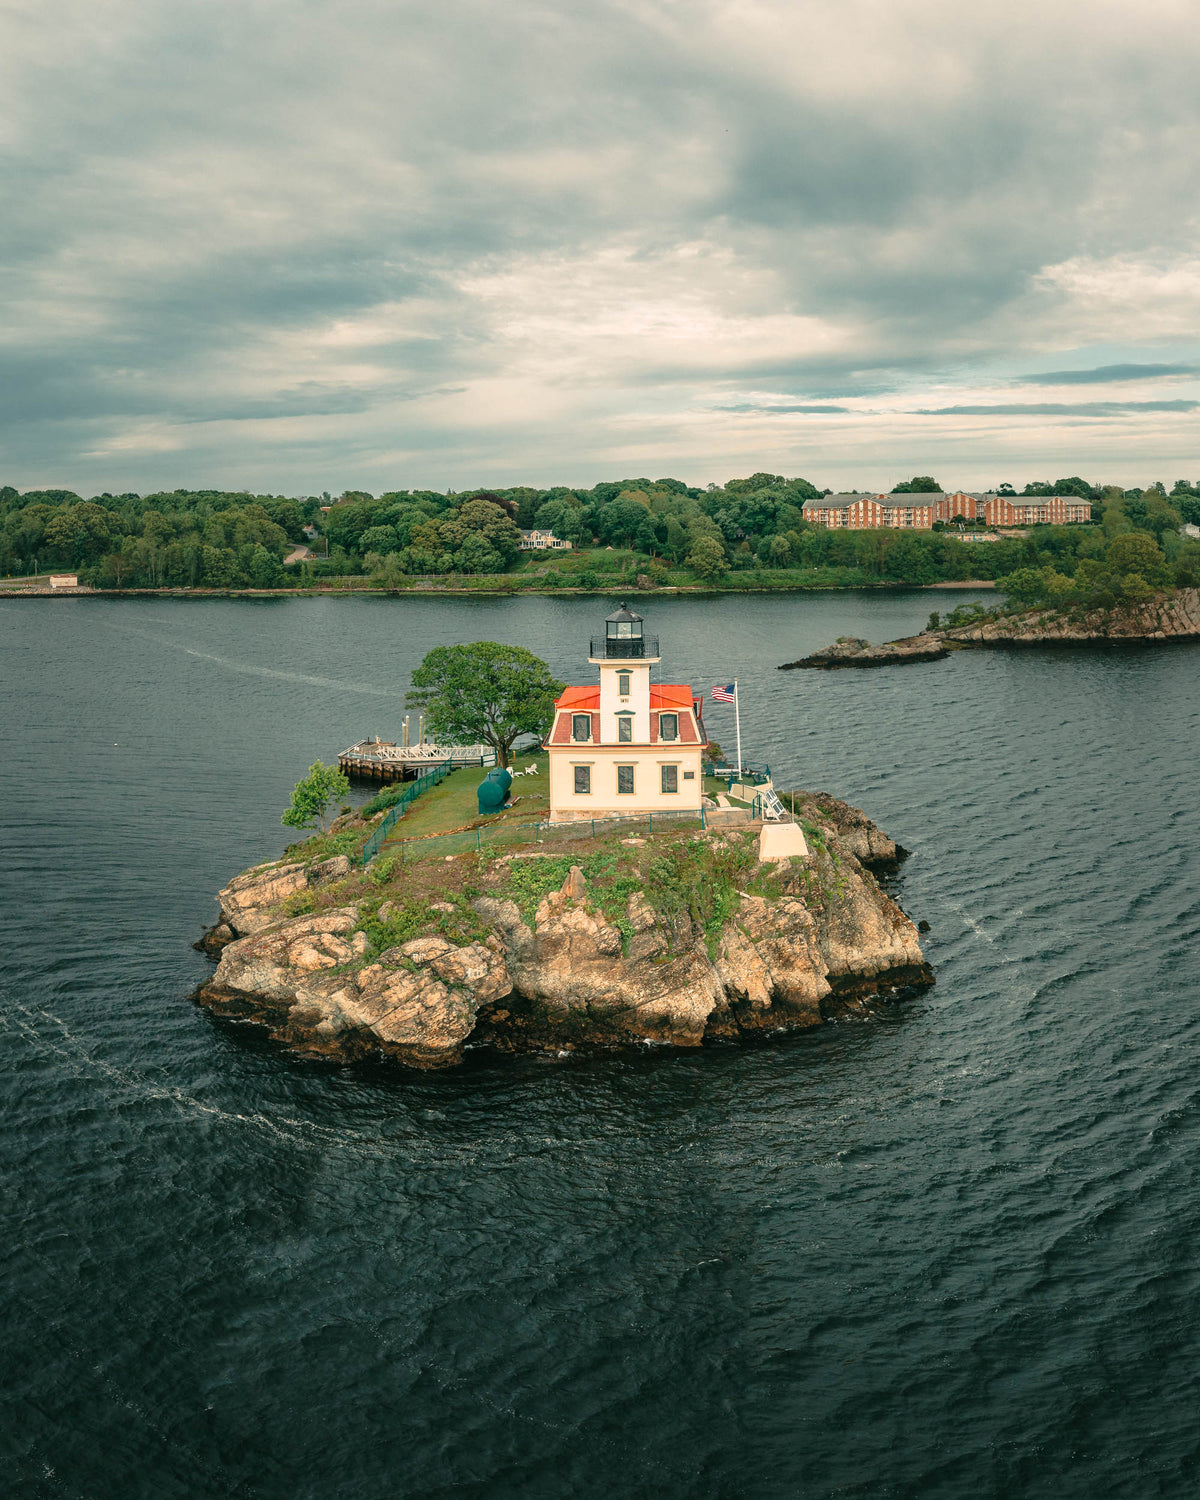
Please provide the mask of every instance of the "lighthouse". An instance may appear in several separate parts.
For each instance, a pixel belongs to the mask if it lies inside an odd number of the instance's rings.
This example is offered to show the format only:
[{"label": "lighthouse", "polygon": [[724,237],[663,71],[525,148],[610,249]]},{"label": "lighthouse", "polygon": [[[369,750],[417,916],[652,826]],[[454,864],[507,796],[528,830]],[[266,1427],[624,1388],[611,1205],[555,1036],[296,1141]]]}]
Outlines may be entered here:
[{"label": "lighthouse", "polygon": [[702,702],[686,684],[652,683],[652,670],[661,660],[658,637],[646,635],[644,618],[623,604],[605,620],[602,634],[590,638],[588,660],[597,670],[598,684],[568,687],[556,701],[554,722],[544,747],[550,759],[550,821],[563,822],[661,812],[699,812],[703,793],[702,760],[706,739],[702,719]]}]

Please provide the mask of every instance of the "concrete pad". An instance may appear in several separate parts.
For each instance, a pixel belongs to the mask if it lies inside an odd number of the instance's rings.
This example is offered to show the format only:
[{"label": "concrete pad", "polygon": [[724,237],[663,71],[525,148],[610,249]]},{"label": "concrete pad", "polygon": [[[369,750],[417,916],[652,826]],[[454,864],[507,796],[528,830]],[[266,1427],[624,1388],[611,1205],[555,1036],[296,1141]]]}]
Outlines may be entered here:
[{"label": "concrete pad", "polygon": [[758,859],[763,862],[787,860],[792,857],[805,857],[810,853],[802,831],[797,823],[784,822],[763,824],[759,837]]}]

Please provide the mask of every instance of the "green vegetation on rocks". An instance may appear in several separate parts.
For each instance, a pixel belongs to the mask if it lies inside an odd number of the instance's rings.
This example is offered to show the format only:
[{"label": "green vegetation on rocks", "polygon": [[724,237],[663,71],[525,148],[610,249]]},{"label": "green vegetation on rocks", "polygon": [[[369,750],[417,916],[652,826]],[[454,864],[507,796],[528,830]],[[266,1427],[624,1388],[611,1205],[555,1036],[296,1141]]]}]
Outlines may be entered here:
[{"label": "green vegetation on rocks", "polygon": [[[674,826],[643,838],[625,826],[592,840],[581,832],[551,856],[533,849],[492,859],[477,853],[406,863],[382,859],[364,871],[344,856],[284,860],[245,872],[220,892],[221,921],[202,944],[221,961],[197,998],[225,1013],[266,1021],[277,1037],[304,1050],[344,1059],[383,1054],[422,1068],[458,1062],[467,1043],[516,1050],[609,1046],[649,1041],[693,1047],[710,1038],[807,1026],[932,979],[912,923],[869,874],[870,865],[895,863],[899,851],[862,813],[823,794],[790,797],[812,840],[806,856],[760,864],[756,830],[735,827],[703,833]],[[350,814],[332,832],[364,826]]]},{"label": "green vegetation on rocks", "polygon": [[325,833],[325,820],[329,806],[335,799],[345,796],[349,791],[349,780],[335,767],[329,767],[319,760],[310,765],[307,775],[296,783],[289,806],[282,815],[281,822],[286,826],[304,830],[317,824],[321,833]]}]

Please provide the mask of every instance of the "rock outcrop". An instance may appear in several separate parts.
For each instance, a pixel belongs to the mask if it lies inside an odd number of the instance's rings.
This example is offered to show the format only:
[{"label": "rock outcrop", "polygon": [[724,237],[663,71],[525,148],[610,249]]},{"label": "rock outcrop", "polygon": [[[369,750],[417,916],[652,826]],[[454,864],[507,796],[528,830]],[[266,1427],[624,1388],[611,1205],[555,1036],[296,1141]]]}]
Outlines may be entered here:
[{"label": "rock outcrop", "polygon": [[798,791],[788,796],[795,814],[803,821],[814,825],[846,847],[864,867],[874,872],[892,872],[909,852],[894,841],[858,808],[827,793]]},{"label": "rock outcrop", "polygon": [[326,886],[351,874],[351,862],[346,855],[338,855],[307,865],[302,862],[282,862],[256,866],[237,877],[218,893],[220,919],[194,946],[213,955],[219,954],[230,943],[274,926],[279,920],[281,906],[313,887]]},{"label": "rock outcrop", "polygon": [[938,637],[929,633],[922,634],[877,645],[860,638],[841,637],[832,645],[799,660],[781,665],[778,670],[804,668],[823,669],[876,667],[897,664],[938,660],[948,655],[948,649]]},{"label": "rock outcrop", "polygon": [[[275,1037],[298,1050],[344,1059],[383,1055],[420,1069],[453,1065],[469,1045],[491,1045],[506,1051],[652,1043],[695,1046],[711,1038],[810,1026],[911,986],[932,983],[915,927],[865,867],[892,868],[903,852],[857,809],[824,794],[797,794],[797,810],[809,827],[810,854],[764,872],[754,891],[730,891],[720,917],[709,921],[648,883],[605,911],[579,865],[525,912],[506,894],[499,861],[492,871],[495,894],[427,903],[430,931],[376,953],[364,927],[396,913],[393,902],[367,906],[368,894],[316,912],[288,916],[290,899],[308,888],[314,871],[294,863],[256,867],[220,892],[224,941],[216,971],[195,997],[217,1012],[266,1023]],[[705,849],[741,849],[750,884],[755,882],[752,834],[718,834]],[[465,915],[478,937],[454,941],[435,927]]]},{"label": "rock outcrop", "polygon": [[937,632],[940,639],[962,646],[1027,646],[1134,641],[1200,640],[1200,590],[1190,588],[1159,596],[1141,605],[1091,611],[1040,609],[993,617],[965,627]]}]

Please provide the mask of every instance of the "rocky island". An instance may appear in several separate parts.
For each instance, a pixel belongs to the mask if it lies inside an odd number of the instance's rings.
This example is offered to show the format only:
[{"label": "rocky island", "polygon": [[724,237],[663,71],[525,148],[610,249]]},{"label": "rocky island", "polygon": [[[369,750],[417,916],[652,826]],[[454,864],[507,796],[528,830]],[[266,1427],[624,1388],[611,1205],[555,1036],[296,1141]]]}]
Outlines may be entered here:
[{"label": "rocky island", "polygon": [[1022,610],[977,610],[975,616],[960,624],[930,625],[923,633],[877,645],[858,638],[841,637],[832,645],[797,661],[781,664],[779,670],[805,668],[872,667],[942,659],[953,650],[965,648],[1063,646],[1200,640],[1200,589],[1186,588],[1157,594],[1151,599],[1104,608],[1089,608],[1080,605],[1046,606]]},{"label": "rocky island", "polygon": [[867,668],[912,662],[934,661],[949,655],[949,649],[937,635],[925,631],[921,634],[877,645],[860,638],[841,636],[833,645],[793,662],[782,664],[778,670],[807,669]]},{"label": "rocky island", "polygon": [[966,625],[931,632],[952,647],[1024,646],[1150,642],[1200,639],[1200,591],[1193,587],[1156,595],[1145,602],[1104,609],[1042,607],[1013,613],[991,612]]},{"label": "rocky island", "polygon": [[553,1052],[652,1043],[692,1047],[712,1039],[806,1027],[876,1005],[934,981],[914,925],[875,877],[895,869],[904,852],[858,810],[828,795],[796,793],[789,800],[806,837],[808,856],[761,861],[758,834],[751,828],[670,829],[643,837],[617,832],[493,856],[478,853],[400,863],[386,854],[362,870],[345,854],[328,855],[330,841],[369,828],[356,813],[340,818],[328,835],[294,847],[283,860],[249,869],[219,892],[220,920],[199,944],[219,961],[194,998],[216,1013],[265,1024],[274,1038],[300,1051],[345,1060],[383,1055],[418,1069],[454,1065],[470,1047]]}]

